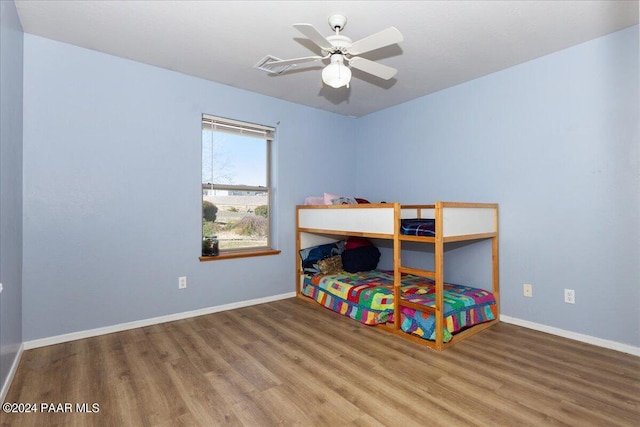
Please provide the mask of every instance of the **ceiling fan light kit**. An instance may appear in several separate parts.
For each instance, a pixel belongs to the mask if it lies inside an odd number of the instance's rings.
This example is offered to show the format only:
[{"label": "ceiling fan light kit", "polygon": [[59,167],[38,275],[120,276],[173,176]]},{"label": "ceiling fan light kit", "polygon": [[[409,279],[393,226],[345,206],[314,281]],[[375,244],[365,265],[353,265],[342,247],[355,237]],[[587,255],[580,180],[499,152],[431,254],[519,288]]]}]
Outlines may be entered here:
[{"label": "ceiling fan light kit", "polygon": [[363,58],[358,55],[398,43],[403,40],[403,36],[395,27],[391,27],[355,42],[339,33],[345,27],[347,19],[342,15],[331,15],[328,21],[331,28],[336,34],[325,37],[314,27],[310,24],[293,24],[295,28],[321,49],[322,56],[313,56],[284,60],[271,60],[267,62],[261,61],[255,67],[273,74],[282,74],[287,68],[282,67],[293,67],[299,64],[328,59],[332,62],[322,70],[322,79],[324,83],[333,88],[348,87],[352,76],[351,69],[345,65],[345,60],[351,67],[385,80],[391,79],[398,72],[394,68]]},{"label": "ceiling fan light kit", "polygon": [[322,79],[324,83],[334,88],[339,88],[345,86],[348,88],[352,75],[352,73],[350,69],[343,64],[343,56],[339,54],[333,54],[331,57],[331,63],[322,70]]}]

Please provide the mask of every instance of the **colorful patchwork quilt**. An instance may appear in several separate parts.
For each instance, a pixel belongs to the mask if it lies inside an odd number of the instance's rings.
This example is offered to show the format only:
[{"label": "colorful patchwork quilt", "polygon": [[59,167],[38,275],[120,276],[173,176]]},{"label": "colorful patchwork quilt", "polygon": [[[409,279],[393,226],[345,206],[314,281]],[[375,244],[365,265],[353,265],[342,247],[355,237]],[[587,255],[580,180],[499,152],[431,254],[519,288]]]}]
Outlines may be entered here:
[{"label": "colorful patchwork quilt", "polygon": [[[302,291],[304,295],[313,299],[325,307],[368,325],[393,322],[393,271],[374,270],[369,272],[351,273],[343,272],[338,274],[305,276]],[[496,319],[495,299],[490,292],[472,287],[450,284],[444,284],[443,300],[444,304],[444,342],[450,341],[454,333],[470,326]],[[426,306],[435,306],[435,282],[430,279],[408,274],[402,274],[401,296],[403,300]],[[435,316],[420,311],[403,307],[400,314],[401,330],[427,339],[435,340]]]}]

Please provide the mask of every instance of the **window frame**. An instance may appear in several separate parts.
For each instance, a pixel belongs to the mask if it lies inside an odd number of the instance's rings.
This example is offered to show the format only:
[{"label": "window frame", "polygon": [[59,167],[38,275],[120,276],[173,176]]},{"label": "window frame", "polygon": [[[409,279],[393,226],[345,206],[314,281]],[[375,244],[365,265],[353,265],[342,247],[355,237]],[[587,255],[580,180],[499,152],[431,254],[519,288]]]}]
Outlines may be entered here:
[{"label": "window frame", "polygon": [[[275,128],[231,119],[223,118],[202,113],[201,124],[201,132],[208,129],[214,132],[222,132],[237,135],[254,136],[264,140],[266,144],[266,186],[239,185],[208,183],[203,182],[201,172],[201,197],[204,190],[223,190],[267,192],[268,219],[268,226],[267,241],[265,246],[248,247],[220,250],[219,254],[215,256],[200,256],[200,261],[211,261],[225,259],[238,258],[279,254],[281,251],[273,248],[273,209],[272,164],[272,145],[275,139]],[[201,168],[203,165],[203,148],[204,140],[201,136]],[[201,238],[204,239],[204,231],[201,227]]]}]

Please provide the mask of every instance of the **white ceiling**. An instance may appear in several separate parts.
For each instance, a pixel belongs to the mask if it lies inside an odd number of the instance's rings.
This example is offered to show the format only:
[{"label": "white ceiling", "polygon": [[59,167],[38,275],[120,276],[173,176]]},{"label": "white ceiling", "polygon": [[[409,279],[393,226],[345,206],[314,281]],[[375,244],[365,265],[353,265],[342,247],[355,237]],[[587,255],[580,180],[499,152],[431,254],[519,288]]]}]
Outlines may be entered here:
[{"label": "white ceiling", "polygon": [[[197,1],[16,0],[17,9],[25,32],[172,70],[259,93],[349,116],[361,116],[584,42],[638,23],[638,1],[566,1]],[[295,23],[310,23],[327,36],[332,34],[326,19],[334,13],[346,14],[348,21],[343,34],[355,41],[391,26],[398,28],[405,38],[402,43],[361,55],[399,69],[395,79],[384,81],[355,70],[350,88],[332,89],[321,84],[321,62],[302,65],[282,75],[270,75],[252,67],[267,54],[284,59],[320,54],[319,50],[291,26]]]}]

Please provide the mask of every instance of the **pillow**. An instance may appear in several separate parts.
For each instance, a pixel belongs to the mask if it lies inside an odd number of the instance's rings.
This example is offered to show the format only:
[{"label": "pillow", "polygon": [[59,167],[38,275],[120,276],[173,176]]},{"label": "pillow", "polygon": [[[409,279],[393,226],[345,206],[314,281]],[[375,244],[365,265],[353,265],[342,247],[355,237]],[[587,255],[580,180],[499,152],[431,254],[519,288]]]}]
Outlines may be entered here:
[{"label": "pillow", "polygon": [[366,246],[373,246],[373,244],[369,239],[361,237],[349,237],[346,242],[345,249],[346,250],[357,249],[355,248]]},{"label": "pillow", "polygon": [[380,251],[374,246],[363,246],[353,249],[344,251],[342,254],[342,259],[343,269],[348,272],[353,273],[363,271],[369,271],[376,268],[380,257]]},{"label": "pillow", "polygon": [[357,204],[355,198],[344,196],[342,196],[330,193],[324,193],[324,205],[349,204]]},{"label": "pillow", "polygon": [[324,196],[324,204],[327,205],[333,205],[332,200],[341,197],[341,196],[330,193],[326,193],[325,191]]},{"label": "pillow", "polygon": [[338,242],[315,246],[303,249],[299,252],[302,262],[303,272],[307,274],[320,274],[321,272],[318,262],[323,259],[338,255],[339,255],[344,251],[345,243],[343,240]]},{"label": "pillow", "polygon": [[323,259],[318,262],[318,265],[322,274],[332,274],[342,272],[343,270],[341,255],[336,255],[331,257]]},{"label": "pillow", "polygon": [[348,197],[338,197],[340,198],[332,199],[331,201],[333,205],[353,204],[357,204],[357,202],[354,198]]},{"label": "pillow", "polygon": [[311,196],[305,198],[304,205],[323,205],[324,203],[324,197],[315,197]]},{"label": "pillow", "polygon": [[367,199],[359,198],[356,197],[355,199],[358,204],[368,204],[370,203]]}]

